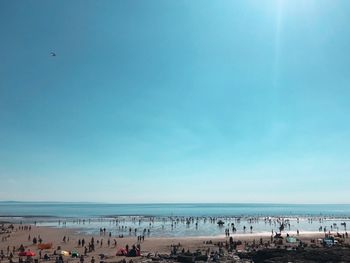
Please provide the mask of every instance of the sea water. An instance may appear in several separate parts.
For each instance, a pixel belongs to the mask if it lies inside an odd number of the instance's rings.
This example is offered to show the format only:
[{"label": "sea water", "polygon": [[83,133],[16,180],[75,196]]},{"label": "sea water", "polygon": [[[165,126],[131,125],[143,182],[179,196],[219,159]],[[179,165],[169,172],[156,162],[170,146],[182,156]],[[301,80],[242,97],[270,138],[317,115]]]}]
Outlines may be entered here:
[{"label": "sea water", "polygon": [[0,216],[22,216],[29,217],[33,216],[70,217],[95,217],[125,215],[158,216],[253,216],[324,216],[350,216],[350,205],[345,205],[299,204],[255,204],[251,203],[243,204],[113,204],[91,203],[63,203],[41,202],[0,202]]},{"label": "sea water", "polygon": [[[8,220],[23,223],[37,223],[37,225],[62,228],[71,228],[87,234],[99,234],[101,227],[113,236],[130,236],[143,235],[157,237],[213,236],[224,235],[227,228],[232,232],[233,225],[237,230],[236,234],[267,233],[278,232],[282,218],[288,220],[284,231],[292,233],[298,231],[318,232],[320,231],[345,232],[346,228],[343,223],[350,227],[350,205],[315,205],[269,204],[120,204],[74,203],[28,202],[0,202],[0,215],[3,221]],[[217,223],[220,219],[225,223],[221,228]]]}]

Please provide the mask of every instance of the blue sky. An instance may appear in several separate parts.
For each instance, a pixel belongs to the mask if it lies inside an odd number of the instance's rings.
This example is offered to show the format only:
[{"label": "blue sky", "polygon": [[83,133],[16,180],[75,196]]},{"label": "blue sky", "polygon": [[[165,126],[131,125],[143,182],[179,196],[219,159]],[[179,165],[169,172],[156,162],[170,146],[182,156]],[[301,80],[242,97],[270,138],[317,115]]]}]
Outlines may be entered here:
[{"label": "blue sky", "polygon": [[[93,201],[122,203],[139,202],[275,202],[298,203],[350,203],[348,192],[350,181],[350,85],[350,2],[346,0],[194,1],[0,1],[0,158],[1,200]],[[49,56],[53,50],[57,57]]]}]

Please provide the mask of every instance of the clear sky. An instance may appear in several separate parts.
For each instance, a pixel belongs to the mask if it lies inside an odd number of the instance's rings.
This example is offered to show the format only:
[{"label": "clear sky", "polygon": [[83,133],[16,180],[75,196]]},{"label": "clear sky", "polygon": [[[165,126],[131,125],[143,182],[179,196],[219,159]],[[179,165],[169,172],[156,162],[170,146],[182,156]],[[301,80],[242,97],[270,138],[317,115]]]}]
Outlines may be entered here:
[{"label": "clear sky", "polygon": [[350,203],[350,0],[274,0],[208,1],[204,0],[94,1],[38,1],[0,1],[0,177],[1,181],[0,200],[94,201],[101,202],[273,202],[299,203]]}]

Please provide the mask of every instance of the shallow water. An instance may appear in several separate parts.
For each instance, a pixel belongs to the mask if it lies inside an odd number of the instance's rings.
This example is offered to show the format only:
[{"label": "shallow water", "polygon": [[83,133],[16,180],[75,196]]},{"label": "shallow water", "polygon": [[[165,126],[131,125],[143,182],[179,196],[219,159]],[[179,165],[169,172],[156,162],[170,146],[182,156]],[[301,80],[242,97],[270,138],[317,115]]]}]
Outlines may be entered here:
[{"label": "shallow water", "polygon": [[[193,218],[193,220],[183,217],[157,217],[153,218],[136,216],[138,217],[132,217],[124,216],[111,219],[111,218],[88,219],[82,220],[73,219],[55,220],[44,220],[38,223],[38,225],[62,228],[69,228],[78,229],[80,232],[88,234],[100,234],[100,228],[106,228],[106,236],[110,231],[112,236],[117,236],[121,235],[128,236],[133,236],[142,235],[156,237],[185,237],[208,236],[216,236],[225,235],[225,229],[229,229],[231,234],[233,225],[236,229],[235,234],[266,233],[279,232],[281,218],[270,218],[266,220],[263,218],[254,218],[244,217],[239,219],[231,217],[229,218],[215,218],[215,221],[210,221],[210,218]],[[285,227],[284,232],[294,233],[298,230],[301,232],[323,232],[325,227],[327,232],[330,231],[345,233],[346,229],[341,223],[345,222],[348,227],[350,226],[350,218],[300,218],[292,217],[294,218],[284,218]],[[226,223],[221,227],[217,224],[218,220],[222,220]],[[244,225],[246,229],[244,232]],[[252,232],[250,228],[252,225]]]},{"label": "shallow water", "polygon": [[[81,232],[91,234],[100,234],[100,228],[106,228],[106,233],[111,232],[112,236],[118,236],[141,235],[159,237],[217,236],[225,234],[225,229],[232,231],[233,223],[237,234],[249,234],[251,225],[253,233],[269,233],[279,231],[280,217],[287,218],[285,232],[306,231],[312,231],[319,232],[319,228],[322,227],[321,232],[330,230],[343,232],[347,230],[340,224],[345,221],[350,227],[350,205],[294,205],[272,204],[103,204],[61,203],[34,203],[0,202],[0,214],[3,220],[7,219],[25,223],[32,223],[37,222],[38,225],[54,227],[64,227],[77,229]],[[226,223],[220,228],[217,223],[221,219]],[[271,220],[264,220],[268,216]],[[243,230],[246,225],[246,231]]]}]

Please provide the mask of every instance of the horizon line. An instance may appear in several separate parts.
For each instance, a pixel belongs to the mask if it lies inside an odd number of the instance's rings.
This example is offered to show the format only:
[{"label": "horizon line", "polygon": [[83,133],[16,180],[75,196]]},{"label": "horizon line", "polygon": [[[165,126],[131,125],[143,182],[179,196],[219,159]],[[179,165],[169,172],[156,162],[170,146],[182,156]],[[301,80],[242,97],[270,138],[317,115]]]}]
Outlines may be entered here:
[{"label": "horizon line", "polygon": [[83,201],[33,201],[11,200],[0,200],[0,203],[40,203],[63,204],[99,204],[104,205],[102,204],[113,205],[197,205],[202,205],[206,204],[213,205],[220,205],[225,204],[230,205],[230,204],[263,205],[350,205],[350,203],[293,203],[285,202],[287,203],[271,202],[129,202],[123,202],[119,203],[115,202],[105,202]]}]

